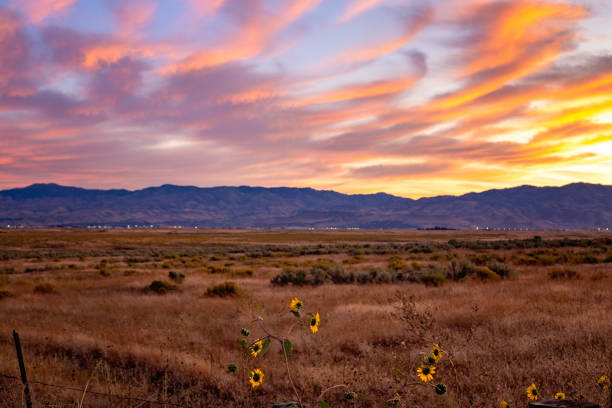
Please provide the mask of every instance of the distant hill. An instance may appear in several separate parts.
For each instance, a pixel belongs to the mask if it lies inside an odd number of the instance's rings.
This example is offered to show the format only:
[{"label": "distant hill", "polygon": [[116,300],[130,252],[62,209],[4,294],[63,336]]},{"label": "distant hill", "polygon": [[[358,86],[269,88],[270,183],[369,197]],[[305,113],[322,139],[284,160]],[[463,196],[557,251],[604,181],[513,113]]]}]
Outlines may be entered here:
[{"label": "distant hill", "polygon": [[49,184],[34,184],[27,187],[0,191],[0,225],[49,226],[82,226],[95,225],[124,226],[128,224],[164,226],[174,225],[208,227],[275,228],[306,228],[347,227],[397,229],[445,227],[461,229],[486,228],[570,229],[575,230],[612,227],[612,186],[582,183],[576,183],[560,187],[543,187],[523,186],[455,196],[441,196],[414,200],[382,193],[349,195],[336,192],[306,188],[221,187],[203,188],[188,186],[165,185],[137,190],[93,190]]}]

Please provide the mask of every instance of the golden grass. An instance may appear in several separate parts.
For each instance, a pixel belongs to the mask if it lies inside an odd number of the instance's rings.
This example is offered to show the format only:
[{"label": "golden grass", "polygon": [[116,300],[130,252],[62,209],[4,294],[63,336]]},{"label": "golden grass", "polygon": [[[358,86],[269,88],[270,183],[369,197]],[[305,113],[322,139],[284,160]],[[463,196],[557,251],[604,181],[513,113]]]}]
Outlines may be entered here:
[{"label": "golden grass", "polygon": [[[546,397],[562,391],[570,398],[581,398],[603,404],[596,379],[612,372],[612,263],[572,266],[580,270],[582,279],[551,279],[546,272],[554,266],[517,265],[519,278],[487,283],[478,281],[450,282],[441,287],[408,284],[324,285],[316,287],[272,287],[269,280],[279,269],[273,262],[303,262],[320,258],[349,259],[351,255],[255,258],[253,278],[203,272],[201,263],[223,266],[228,260],[211,261],[209,257],[194,263],[192,257],[153,259],[127,266],[123,254],[115,256],[44,260],[42,264],[64,265],[58,269],[22,273],[27,266],[42,265],[29,258],[4,260],[0,265],[17,269],[0,286],[12,295],[0,300],[0,374],[19,375],[12,342],[12,329],[19,331],[31,380],[83,388],[89,380],[89,390],[179,402],[192,407],[270,406],[274,402],[295,400],[277,344],[258,364],[265,374],[264,384],[252,392],[245,375],[228,373],[227,365],[240,359],[240,327],[251,327],[252,337],[263,334],[252,321],[262,315],[267,326],[281,335],[295,321],[287,306],[295,295],[303,301],[306,309],[321,313],[321,325],[317,335],[304,328],[293,332],[292,374],[303,398],[312,403],[324,388],[342,382],[359,395],[352,406],[365,407],[380,406],[397,392],[406,407],[494,407],[503,399],[516,407],[526,406],[525,388],[533,382]],[[195,248],[207,243],[252,244],[289,243],[296,245],[317,243],[334,244],[341,240],[372,242],[430,241],[517,238],[518,233],[505,236],[456,232],[312,232],[209,231],[172,234],[161,231],[149,232],[27,231],[0,234],[0,248],[35,251],[53,246],[67,248]],[[435,378],[448,384],[449,393],[437,397],[432,390],[404,385],[415,381],[419,353],[427,352],[435,342],[451,353],[457,377],[446,359],[442,359]],[[37,406],[77,406],[81,393],[33,385],[32,390]],[[159,296],[141,290],[155,279],[167,280],[169,269],[184,272],[187,277],[177,290]],[[6,407],[22,406],[20,384],[0,377],[0,399]],[[243,292],[240,297],[220,298],[203,296],[207,287],[229,280],[235,281]],[[86,395],[84,407],[136,407],[137,403]],[[365,255],[358,265],[387,266],[391,255]],[[53,283],[56,293],[40,294],[32,289],[39,283]],[[429,254],[401,254],[408,265],[410,256],[426,265]],[[328,394],[331,406],[342,406],[342,391]],[[230,269],[246,268],[246,260],[235,254]],[[95,267],[108,258],[106,277]],[[564,237],[563,233],[542,233],[543,239]],[[396,368],[411,375],[407,381],[397,373]],[[172,260],[172,269],[162,267],[163,260]],[[580,233],[567,236],[590,237],[594,234]],[[457,250],[458,255],[467,256],[469,251]]]}]

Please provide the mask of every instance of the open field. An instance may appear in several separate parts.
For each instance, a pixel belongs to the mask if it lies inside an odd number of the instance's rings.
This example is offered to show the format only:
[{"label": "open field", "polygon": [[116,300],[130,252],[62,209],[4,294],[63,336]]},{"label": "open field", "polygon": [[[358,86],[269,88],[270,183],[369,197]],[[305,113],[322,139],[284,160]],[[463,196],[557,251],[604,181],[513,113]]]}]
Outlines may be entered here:
[{"label": "open field", "polygon": [[[405,407],[496,407],[503,398],[514,407],[527,407],[525,388],[534,382],[548,398],[561,390],[570,398],[606,403],[596,380],[612,371],[612,232],[397,231],[81,230],[0,230],[0,374],[19,376],[11,330],[19,331],[30,380],[152,400],[162,400],[193,407],[270,406],[275,402],[296,400],[279,346],[273,343],[265,356],[250,360],[250,368],[259,367],[265,374],[263,385],[253,390],[243,372],[229,373],[228,363],[241,363],[240,328],[250,327],[251,339],[264,334],[255,319],[260,315],[268,329],[282,336],[296,319],[289,311],[289,301],[296,296],[304,302],[304,309],[321,313],[320,329],[315,335],[306,327],[296,327],[289,336],[294,346],[288,362],[300,396],[312,406],[323,389],[336,384],[346,384],[348,389],[337,388],[324,396],[331,406],[379,407],[397,395]],[[415,385],[419,354],[428,352],[436,342],[445,350],[434,380],[448,385],[448,393],[438,397],[431,388]],[[78,406],[84,393],[33,384],[35,406]],[[6,407],[23,407],[20,383],[0,376],[0,399]],[[85,393],[83,407],[159,406]],[[217,296],[208,288],[231,280],[239,290],[235,295]],[[168,283],[166,294],[144,289],[156,280]],[[344,391],[354,391],[359,398],[343,402]]]}]

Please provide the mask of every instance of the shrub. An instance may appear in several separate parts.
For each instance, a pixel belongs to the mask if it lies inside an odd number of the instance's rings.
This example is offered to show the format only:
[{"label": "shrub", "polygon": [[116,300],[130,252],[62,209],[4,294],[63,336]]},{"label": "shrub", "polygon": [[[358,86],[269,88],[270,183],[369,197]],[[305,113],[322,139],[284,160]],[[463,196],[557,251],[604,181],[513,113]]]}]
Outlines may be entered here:
[{"label": "shrub", "polygon": [[351,283],[355,282],[356,278],[355,272],[351,270],[346,270],[342,268],[336,268],[328,272],[328,276],[330,280],[334,283],[338,284],[345,283]]},{"label": "shrub", "polygon": [[504,262],[504,255],[492,252],[484,252],[480,253],[469,255],[469,260],[477,265],[483,266],[489,263],[498,262]]},{"label": "shrub", "polygon": [[594,272],[593,272],[590,277],[591,281],[600,281],[607,278],[608,276],[608,271],[606,270],[599,270]]},{"label": "shrub", "polygon": [[541,253],[543,254],[538,254],[534,256],[535,262],[536,264],[543,265],[553,265],[559,262],[559,259],[555,256],[551,254]]},{"label": "shrub", "polygon": [[168,282],[158,280],[154,280],[151,284],[146,287],[145,288],[145,292],[150,291],[154,292],[158,294],[164,294],[168,292],[168,291],[177,290],[178,288],[177,286]]},{"label": "shrub", "polygon": [[232,270],[228,267],[224,266],[208,265],[207,267],[208,269],[208,273],[215,274],[221,274],[230,273],[231,271]]},{"label": "shrub", "polygon": [[304,285],[309,284],[309,280],[307,278],[307,271],[303,269],[294,270],[290,269],[284,269],[284,270],[272,278],[271,283],[275,285],[284,286],[289,284],[298,285]]},{"label": "shrub", "polygon": [[43,294],[47,294],[56,293],[57,291],[54,285],[50,283],[41,283],[36,285],[33,289],[35,293]]},{"label": "shrub", "polygon": [[183,282],[185,278],[185,274],[180,272],[172,271],[170,271],[168,275],[168,277],[177,283],[179,283],[179,284]]},{"label": "shrub", "polygon": [[367,283],[386,283],[394,281],[394,275],[390,271],[377,268],[371,268],[367,270],[360,272],[356,277],[357,282],[364,284]]},{"label": "shrub", "polygon": [[364,260],[363,256],[359,255],[355,255],[350,258],[346,259],[341,262],[344,264],[356,264],[360,263]]},{"label": "shrub", "polygon": [[468,276],[476,274],[478,268],[473,263],[467,260],[460,260],[462,261],[452,260],[450,266],[450,278],[457,280],[462,279]]},{"label": "shrub", "polygon": [[355,279],[353,272],[346,272],[342,266],[333,261],[326,259],[319,259],[308,269],[303,268],[293,269],[285,269],[271,280],[272,284],[283,286],[288,284],[299,285],[320,285],[329,280],[335,283],[352,283]]},{"label": "shrub", "polygon": [[480,279],[483,280],[497,280],[501,279],[501,277],[493,271],[487,267],[477,267],[476,269],[475,276]]},{"label": "shrub", "polygon": [[304,285],[320,285],[329,281],[336,284],[347,284],[356,282],[361,284],[372,283],[383,283],[409,280],[409,274],[401,272],[393,272],[385,269],[377,268],[371,268],[358,272],[351,270],[346,270],[336,264],[333,268],[325,269],[318,266],[314,266],[308,270],[303,268],[295,269],[285,269],[271,280],[271,284],[282,286],[290,284],[299,286]]},{"label": "shrub", "polygon": [[591,250],[584,250],[586,251],[581,251],[574,254],[573,261],[573,263],[578,264],[595,264],[599,262],[599,259],[597,255]]},{"label": "shrub", "polygon": [[99,275],[103,277],[110,277],[111,275],[110,271],[109,271],[106,269],[100,269],[99,271]]},{"label": "shrub", "polygon": [[447,261],[453,259],[454,255],[453,254],[436,252],[434,253],[432,253],[430,257],[430,260],[435,261]]},{"label": "shrub", "polygon": [[420,278],[419,276],[419,281],[428,286],[434,286],[438,287],[443,285],[447,280],[447,275],[441,270],[437,268],[429,268],[420,274]]},{"label": "shrub", "polygon": [[517,276],[517,272],[511,265],[504,263],[499,262],[495,262],[488,265],[488,268],[498,275],[503,278],[513,278]]},{"label": "shrub", "polygon": [[227,281],[219,284],[214,285],[207,288],[206,293],[207,296],[216,296],[220,297],[235,296],[239,295],[240,289],[237,284],[231,281]]},{"label": "shrub", "polygon": [[232,270],[231,273],[232,276],[241,277],[249,277],[253,276],[253,270],[248,268],[246,269],[240,269]]},{"label": "shrub", "polygon": [[388,268],[391,270],[396,271],[400,271],[406,268],[407,266],[400,256],[395,255],[389,260],[388,264]]},{"label": "shrub", "polygon": [[578,271],[572,268],[554,268],[548,272],[549,278],[554,279],[582,279],[582,274]]}]

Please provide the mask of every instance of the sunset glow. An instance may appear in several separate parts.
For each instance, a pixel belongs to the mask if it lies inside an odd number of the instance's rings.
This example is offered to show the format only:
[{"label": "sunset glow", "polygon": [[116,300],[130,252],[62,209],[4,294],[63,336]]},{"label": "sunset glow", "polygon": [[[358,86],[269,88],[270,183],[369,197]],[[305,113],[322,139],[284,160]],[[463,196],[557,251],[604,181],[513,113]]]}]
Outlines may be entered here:
[{"label": "sunset glow", "polygon": [[580,181],[612,185],[612,2],[595,0],[182,0],[0,0],[0,189],[50,182],[92,188],[139,188],[164,184],[207,186],[234,185],[311,187],[349,193],[383,192],[409,197],[455,194],[521,185],[560,185]]}]

